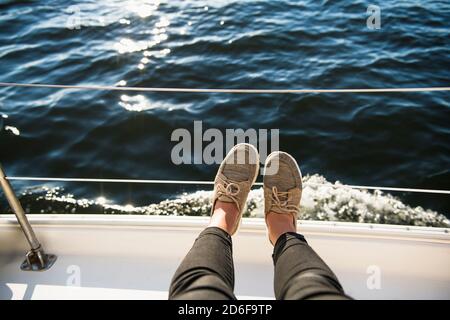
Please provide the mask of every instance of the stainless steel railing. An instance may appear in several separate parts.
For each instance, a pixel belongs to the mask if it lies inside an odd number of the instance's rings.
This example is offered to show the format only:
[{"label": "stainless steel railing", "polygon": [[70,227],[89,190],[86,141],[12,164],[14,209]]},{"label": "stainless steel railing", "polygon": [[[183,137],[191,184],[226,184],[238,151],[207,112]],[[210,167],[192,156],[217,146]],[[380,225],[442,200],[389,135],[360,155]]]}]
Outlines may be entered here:
[{"label": "stainless steel railing", "polygon": [[46,254],[27,218],[22,206],[10,184],[0,163],[0,185],[11,208],[14,213],[21,228],[30,246],[30,250],[26,254],[26,258],[20,267],[22,270],[29,271],[43,271],[48,269],[53,265],[56,260],[56,256],[52,254]]}]

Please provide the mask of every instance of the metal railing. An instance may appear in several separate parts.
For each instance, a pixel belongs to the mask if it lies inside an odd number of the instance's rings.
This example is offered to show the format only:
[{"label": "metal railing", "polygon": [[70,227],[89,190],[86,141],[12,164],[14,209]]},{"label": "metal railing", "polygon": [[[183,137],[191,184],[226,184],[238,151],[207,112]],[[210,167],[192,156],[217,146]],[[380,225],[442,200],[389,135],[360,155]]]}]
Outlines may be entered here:
[{"label": "metal railing", "polygon": [[[65,177],[41,177],[19,176],[10,176],[5,178],[10,181],[28,181],[51,182],[72,182],[95,183],[122,183],[145,184],[165,184],[188,185],[213,185],[215,181],[187,180],[178,180],[156,179],[120,179],[98,178]],[[401,192],[419,193],[442,194],[450,194],[450,190],[435,189],[413,188],[400,187],[378,186],[340,184],[335,184],[327,182],[321,183],[313,183],[308,181],[303,186],[327,186],[337,188],[348,188],[362,190],[375,190]],[[257,182],[252,185],[262,187],[264,183],[260,182]]]},{"label": "metal railing", "polygon": [[26,253],[26,257],[20,267],[23,271],[43,271],[48,269],[53,265],[56,260],[56,256],[52,254],[46,254],[27,218],[22,206],[10,184],[0,163],[0,185],[11,208],[14,213],[21,228],[30,246],[30,250]]}]

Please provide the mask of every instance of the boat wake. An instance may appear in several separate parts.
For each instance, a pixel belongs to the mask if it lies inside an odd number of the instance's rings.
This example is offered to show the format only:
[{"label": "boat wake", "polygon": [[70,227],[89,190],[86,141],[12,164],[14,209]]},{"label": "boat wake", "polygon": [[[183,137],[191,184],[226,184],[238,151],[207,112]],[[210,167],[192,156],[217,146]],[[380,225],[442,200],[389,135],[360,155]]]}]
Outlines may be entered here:
[{"label": "boat wake", "polygon": [[[304,187],[299,218],[305,220],[338,221],[421,226],[444,227],[450,227],[450,221],[443,215],[435,211],[425,209],[421,207],[411,207],[392,195],[377,190],[373,192],[348,188],[338,182],[332,183],[317,174],[304,177]],[[91,199],[77,199],[60,187],[50,188],[43,186],[25,189],[20,198],[26,212],[33,213],[98,214],[137,214],[150,215],[209,216],[211,207],[210,203],[211,191],[199,191],[191,193],[183,193],[174,198],[145,206],[122,205],[113,203],[103,198]],[[261,188],[251,191],[244,217],[263,217],[263,193]]]}]

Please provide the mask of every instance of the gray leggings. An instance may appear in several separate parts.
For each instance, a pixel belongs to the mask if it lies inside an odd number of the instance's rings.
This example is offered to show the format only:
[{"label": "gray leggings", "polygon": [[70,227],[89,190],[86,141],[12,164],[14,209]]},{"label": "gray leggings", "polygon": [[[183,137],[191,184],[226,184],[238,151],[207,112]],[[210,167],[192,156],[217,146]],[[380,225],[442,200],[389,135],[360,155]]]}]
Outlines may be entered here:
[{"label": "gray leggings", "polygon": [[[234,292],[234,269],[232,253],[232,241],[231,236],[220,228],[210,227],[200,233],[193,246],[176,271],[171,283],[169,293],[169,299],[206,300],[206,299],[223,300],[236,299]],[[289,299],[293,300],[308,299],[350,299],[345,294],[341,285],[332,271],[307,243],[302,235],[295,233],[284,233],[277,241],[274,247],[273,259],[275,268],[274,287],[276,299]]]}]

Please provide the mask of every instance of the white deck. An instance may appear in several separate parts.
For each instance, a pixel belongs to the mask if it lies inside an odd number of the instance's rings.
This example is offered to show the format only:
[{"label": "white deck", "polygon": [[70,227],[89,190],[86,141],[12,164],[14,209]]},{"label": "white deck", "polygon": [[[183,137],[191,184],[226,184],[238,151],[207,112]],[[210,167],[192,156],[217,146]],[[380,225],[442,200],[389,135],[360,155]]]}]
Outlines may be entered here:
[{"label": "white deck", "polygon": [[[170,280],[179,263],[191,246],[197,235],[207,223],[208,218],[145,216],[85,215],[30,215],[29,219],[46,251],[58,255],[58,260],[50,270],[43,272],[21,272],[19,267],[28,248],[26,241],[12,215],[0,215],[0,299],[166,299]],[[310,244],[334,270],[348,293],[357,299],[450,299],[450,235],[448,229],[343,223],[311,222],[303,221],[298,228],[306,237]],[[271,257],[272,249],[266,237],[264,221],[260,219],[244,219],[239,233],[234,239],[234,251],[236,275],[236,294],[241,298],[252,297],[273,299],[273,269]],[[381,270],[381,289],[368,288],[367,283],[369,276],[368,271]],[[79,282],[80,287],[73,286]]]}]

